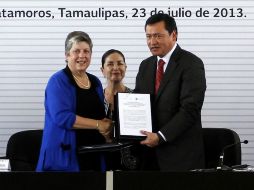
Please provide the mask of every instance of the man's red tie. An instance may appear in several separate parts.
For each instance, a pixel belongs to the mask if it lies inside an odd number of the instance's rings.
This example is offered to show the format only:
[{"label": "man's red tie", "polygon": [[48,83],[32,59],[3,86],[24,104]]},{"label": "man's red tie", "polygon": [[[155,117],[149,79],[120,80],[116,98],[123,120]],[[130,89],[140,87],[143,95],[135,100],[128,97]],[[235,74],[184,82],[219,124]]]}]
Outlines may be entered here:
[{"label": "man's red tie", "polygon": [[165,63],[163,60],[164,59],[160,59],[158,63],[158,65],[156,75],[155,91],[155,94],[157,94],[160,84],[161,81],[163,77],[164,72],[163,67]]}]

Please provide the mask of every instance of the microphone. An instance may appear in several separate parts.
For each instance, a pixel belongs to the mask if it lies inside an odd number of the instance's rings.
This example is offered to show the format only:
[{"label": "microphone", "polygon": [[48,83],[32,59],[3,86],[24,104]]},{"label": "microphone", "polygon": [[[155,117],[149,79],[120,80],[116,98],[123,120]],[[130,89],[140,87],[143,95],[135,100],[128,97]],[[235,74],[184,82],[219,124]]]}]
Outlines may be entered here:
[{"label": "microphone", "polygon": [[248,140],[243,140],[245,141],[241,141],[231,144],[227,145],[223,148],[221,153],[220,156],[219,163],[217,169],[220,170],[227,170],[231,169],[231,168],[225,165],[224,164],[224,158],[225,150],[226,150],[234,146],[238,145],[242,143],[244,144],[248,144]]}]

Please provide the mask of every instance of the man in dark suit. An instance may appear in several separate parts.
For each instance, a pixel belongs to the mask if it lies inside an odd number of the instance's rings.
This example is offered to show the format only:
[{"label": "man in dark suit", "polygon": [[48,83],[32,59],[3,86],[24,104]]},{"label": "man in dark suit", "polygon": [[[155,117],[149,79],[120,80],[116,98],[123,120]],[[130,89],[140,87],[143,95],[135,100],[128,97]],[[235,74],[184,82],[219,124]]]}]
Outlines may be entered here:
[{"label": "man in dark suit", "polygon": [[[136,79],[136,83],[135,92],[142,93],[150,93],[155,98],[152,102],[153,111],[153,132],[141,131],[147,138],[140,143],[145,145],[151,150],[155,150],[155,159],[150,162],[143,165],[146,167],[149,163],[149,167],[144,169],[157,169],[163,171],[185,171],[204,167],[204,159],[201,118],[201,109],[203,104],[206,87],[206,83],[204,67],[202,60],[193,54],[180,48],[180,46],[176,43],[177,39],[177,27],[174,19],[166,14],[157,14],[152,16],[146,21],[145,28],[147,44],[152,54],[152,56],[142,61]],[[144,161],[150,160],[147,155]]]}]

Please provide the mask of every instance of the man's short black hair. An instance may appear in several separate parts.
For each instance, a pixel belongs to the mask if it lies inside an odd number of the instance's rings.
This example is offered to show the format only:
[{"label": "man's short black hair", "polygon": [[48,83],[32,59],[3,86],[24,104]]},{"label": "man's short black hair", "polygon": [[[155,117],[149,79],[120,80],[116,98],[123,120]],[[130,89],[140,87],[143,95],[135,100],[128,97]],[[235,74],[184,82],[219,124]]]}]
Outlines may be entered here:
[{"label": "man's short black hair", "polygon": [[147,25],[151,25],[162,21],[165,23],[165,28],[168,32],[170,34],[174,31],[175,31],[177,35],[177,26],[174,18],[170,16],[167,14],[162,13],[158,13],[153,15],[148,18],[145,24],[145,31],[147,26]]}]

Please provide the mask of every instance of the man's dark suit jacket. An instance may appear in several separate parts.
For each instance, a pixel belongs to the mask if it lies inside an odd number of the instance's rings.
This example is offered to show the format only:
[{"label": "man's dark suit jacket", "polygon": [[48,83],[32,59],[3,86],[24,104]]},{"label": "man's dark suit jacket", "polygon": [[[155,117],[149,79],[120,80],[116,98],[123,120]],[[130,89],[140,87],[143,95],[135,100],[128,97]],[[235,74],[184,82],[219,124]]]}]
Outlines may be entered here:
[{"label": "man's dark suit jacket", "polygon": [[[161,131],[167,140],[167,142],[163,141],[161,136],[159,144],[156,148],[156,155],[160,170],[169,171],[184,171],[204,167],[204,157],[201,118],[201,110],[204,99],[204,96],[206,88],[206,83],[204,67],[202,60],[193,54],[182,49],[178,44],[170,59],[157,94],[152,102],[153,111],[153,128],[154,132]],[[136,79],[136,83],[135,92],[140,93],[149,93],[154,95],[155,87],[155,79],[157,64],[157,56],[152,56],[141,62]]]}]

